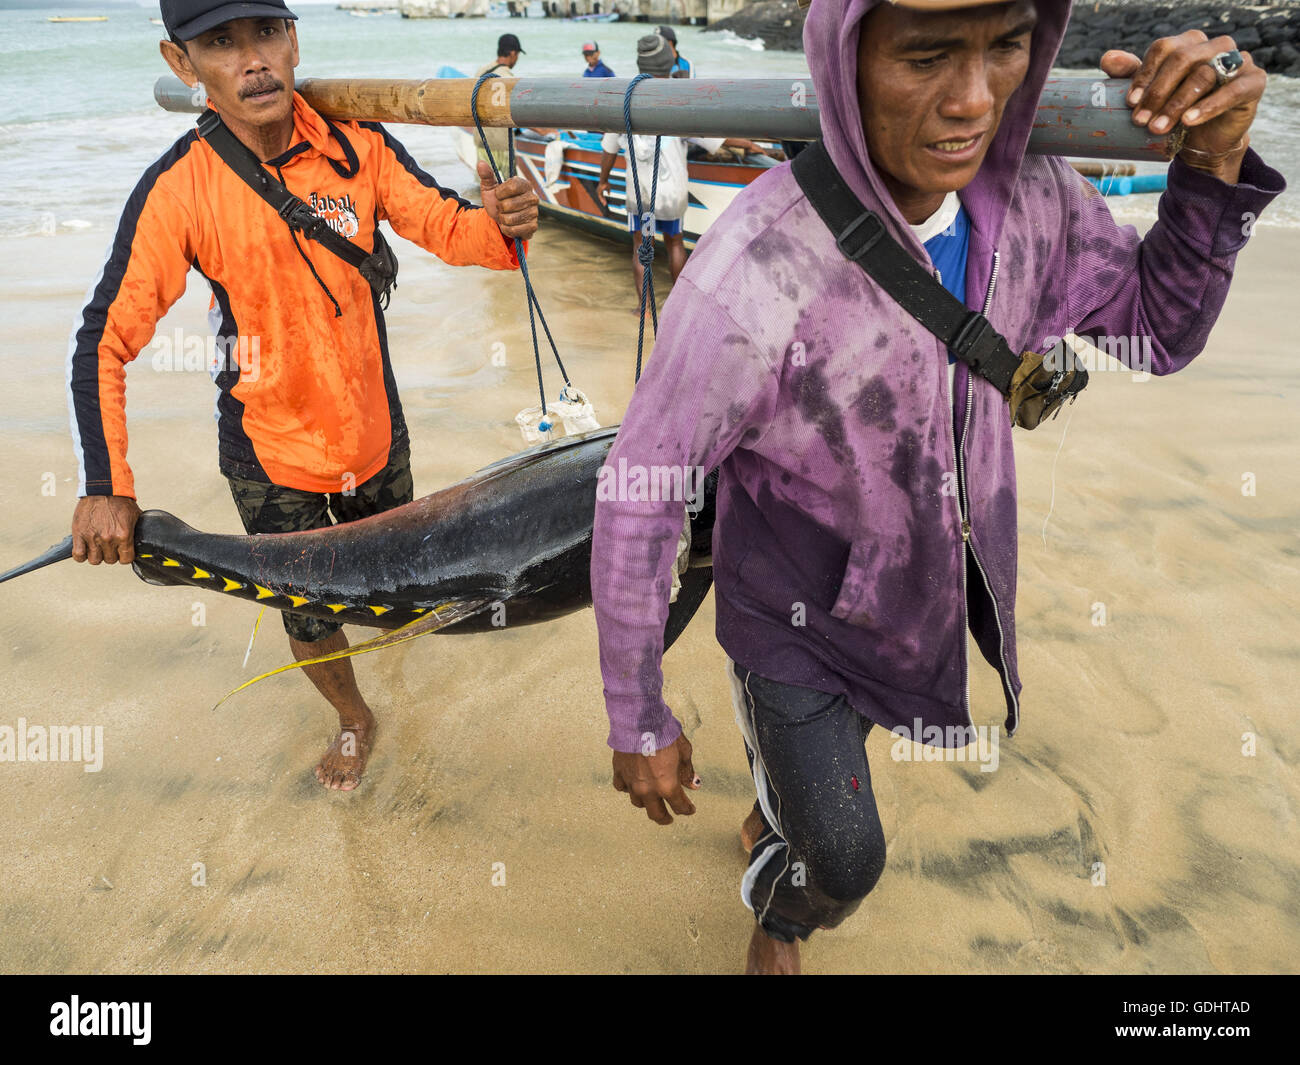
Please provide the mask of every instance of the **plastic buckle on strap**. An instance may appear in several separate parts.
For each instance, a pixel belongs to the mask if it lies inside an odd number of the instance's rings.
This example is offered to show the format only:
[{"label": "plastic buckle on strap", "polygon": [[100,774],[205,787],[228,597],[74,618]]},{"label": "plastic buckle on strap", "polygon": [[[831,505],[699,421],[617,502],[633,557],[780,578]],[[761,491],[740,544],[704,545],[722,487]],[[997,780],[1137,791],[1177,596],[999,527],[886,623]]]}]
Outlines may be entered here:
[{"label": "plastic buckle on strap", "polygon": [[310,238],[323,220],[311,210],[305,202],[295,196],[290,198],[281,208],[278,212],[290,228],[302,232]]},{"label": "plastic buckle on strap", "polygon": [[197,121],[196,126],[199,135],[206,139],[217,127],[221,121],[218,112],[211,108],[205,108],[204,112]]},{"label": "plastic buckle on strap", "polygon": [[[867,254],[884,235],[884,228],[879,218],[874,212],[865,211],[846,227],[836,238],[837,247],[851,261],[855,261]],[[851,251],[848,245],[848,239],[863,225],[870,227],[865,232],[865,238],[856,250]]]},{"label": "plastic buckle on strap", "polygon": [[973,369],[977,369],[990,354],[996,349],[998,337],[987,318],[979,312],[971,312],[966,318],[960,330],[949,346],[955,355],[968,363]]}]

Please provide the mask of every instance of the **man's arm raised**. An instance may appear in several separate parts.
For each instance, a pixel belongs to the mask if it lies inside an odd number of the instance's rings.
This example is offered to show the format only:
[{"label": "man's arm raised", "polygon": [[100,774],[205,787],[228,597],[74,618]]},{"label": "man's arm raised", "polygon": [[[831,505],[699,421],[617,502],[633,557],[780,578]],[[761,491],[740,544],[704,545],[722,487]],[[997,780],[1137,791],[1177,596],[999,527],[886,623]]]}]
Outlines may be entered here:
[{"label": "man's arm raised", "polygon": [[402,144],[377,123],[361,124],[372,138],[372,147],[378,154],[377,174],[380,217],[388,219],[397,232],[451,265],[478,265],[493,269],[519,269],[513,238],[529,239],[537,229],[537,198],[526,179],[516,176],[497,186],[488,164],[480,161],[478,171],[482,185],[483,204],[480,208],[439,183],[417,165]]},{"label": "man's arm raised", "polygon": [[1267,79],[1248,57],[1239,77],[1219,88],[1207,60],[1233,44],[1228,37],[1207,41],[1204,32],[1193,31],[1153,43],[1144,60],[1119,50],[1105,53],[1101,65],[1110,76],[1133,78],[1128,100],[1135,123],[1165,134],[1181,120],[1189,129],[1183,151],[1170,165],[1168,188],[1159,201],[1159,219],[1142,239],[1133,226],[1117,226],[1103,197],[1062,163],[1057,162],[1067,186],[1070,258],[1064,309],[1066,330],[1110,344],[1117,358],[1131,368],[1159,376],[1181,370],[1203,350],[1227,296],[1238,252],[1245,246],[1262,211],[1285,187],[1285,180],[1248,147],[1248,133]]}]

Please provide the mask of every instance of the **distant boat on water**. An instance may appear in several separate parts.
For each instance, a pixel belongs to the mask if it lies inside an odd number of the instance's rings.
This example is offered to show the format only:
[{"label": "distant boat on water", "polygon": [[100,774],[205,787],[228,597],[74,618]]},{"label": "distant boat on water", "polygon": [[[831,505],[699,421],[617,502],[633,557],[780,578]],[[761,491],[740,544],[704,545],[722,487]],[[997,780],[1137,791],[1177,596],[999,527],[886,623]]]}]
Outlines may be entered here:
[{"label": "distant boat on water", "polygon": [[[558,139],[548,140],[530,131],[515,135],[517,172],[528,180],[539,197],[539,212],[564,225],[615,240],[630,241],[627,219],[629,211],[635,211],[635,195],[625,167],[625,157],[621,154],[611,170],[608,203],[601,204],[596,194],[602,163],[601,134],[564,129]],[[745,186],[762,174],[766,168],[737,161],[719,161],[736,157],[727,155],[705,159],[688,159],[688,206],[683,222],[684,246],[692,250],[699,237]],[[458,158],[476,174],[478,139],[474,127],[457,127],[453,134]],[[462,78],[467,76],[452,66],[441,66],[435,75],[440,78]],[[641,169],[639,175],[646,193],[650,174]]]},{"label": "distant boat on water", "polygon": [[47,21],[53,23],[71,23],[94,22],[103,22],[108,21],[108,16],[98,15],[96,16],[48,16]]}]

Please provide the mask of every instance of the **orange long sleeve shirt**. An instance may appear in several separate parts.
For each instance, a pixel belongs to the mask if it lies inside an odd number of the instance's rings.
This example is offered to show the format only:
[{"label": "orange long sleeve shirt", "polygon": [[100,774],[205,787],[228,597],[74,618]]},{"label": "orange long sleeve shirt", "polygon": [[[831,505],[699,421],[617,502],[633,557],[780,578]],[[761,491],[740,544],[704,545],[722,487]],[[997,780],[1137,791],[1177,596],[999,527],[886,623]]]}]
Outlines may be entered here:
[{"label": "orange long sleeve shirt", "polygon": [[[214,293],[210,319],[221,472],[314,492],[338,492],[362,483],[385,466],[391,451],[406,443],[406,427],[390,364],[382,311],[368,284],[355,269],[314,241],[295,237],[277,213],[236,175],[193,130],[149,168],[129,198],[108,255],[70,339],[67,372],[71,425],[79,468],[79,495],[135,495],[127,454],[125,368],[153,338],[157,322],[183,293],[191,267],[204,277]],[[293,146],[265,166],[345,237],[371,251],[378,222],[386,218],[398,233],[452,264],[518,270],[515,248],[483,210],[436,183],[378,123],[329,123],[295,93]]]}]

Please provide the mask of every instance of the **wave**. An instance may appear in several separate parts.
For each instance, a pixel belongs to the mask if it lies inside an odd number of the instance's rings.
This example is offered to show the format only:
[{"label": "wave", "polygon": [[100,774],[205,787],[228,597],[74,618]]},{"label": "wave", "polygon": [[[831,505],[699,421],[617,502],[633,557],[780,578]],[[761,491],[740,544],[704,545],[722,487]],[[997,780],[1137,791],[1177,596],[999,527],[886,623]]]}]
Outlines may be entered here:
[{"label": "wave", "polygon": [[722,29],[716,33],[713,43],[743,47],[752,51],[765,51],[765,41],[761,38],[742,38],[729,29]]}]

